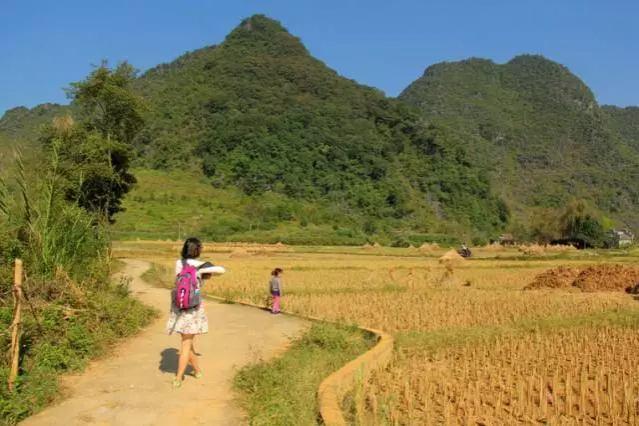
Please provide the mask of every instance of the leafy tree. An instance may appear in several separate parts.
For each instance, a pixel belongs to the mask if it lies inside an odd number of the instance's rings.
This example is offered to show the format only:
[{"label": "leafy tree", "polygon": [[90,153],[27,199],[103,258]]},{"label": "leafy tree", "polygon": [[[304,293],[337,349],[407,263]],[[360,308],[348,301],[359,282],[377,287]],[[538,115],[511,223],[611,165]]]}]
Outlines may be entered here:
[{"label": "leafy tree", "polygon": [[73,84],[68,93],[73,102],[74,109],[78,111],[79,121],[75,122],[70,116],[59,117],[53,124],[44,129],[42,137],[45,146],[59,145],[62,172],[66,177],[66,197],[89,211],[98,212],[107,220],[112,221],[115,214],[121,211],[122,198],[129,192],[136,180],[129,170],[134,151],[132,142],[145,124],[142,116],[143,102],[130,91],[130,84],[136,76],[134,70],[128,63],[123,63],[110,70],[105,62],[90,74],[86,80]]},{"label": "leafy tree", "polygon": [[144,125],[144,120],[142,116],[144,105],[142,99],[132,92],[131,85],[137,74],[136,69],[126,62],[122,62],[114,69],[110,69],[107,62],[103,61],[85,80],[71,84],[71,88],[67,90],[67,94],[79,111],[79,116],[82,123],[89,130],[98,132],[106,141],[114,139],[122,143],[131,144]]},{"label": "leafy tree", "polygon": [[556,209],[542,208],[536,208],[533,212],[528,220],[527,226],[523,226],[523,231],[520,227],[517,237],[522,239],[546,244],[560,237],[561,232],[558,220],[558,214]]},{"label": "leafy tree", "polygon": [[604,227],[600,221],[601,215],[590,207],[586,201],[582,200],[575,200],[567,205],[564,211],[559,218],[559,225],[563,238],[576,242],[581,247],[596,247],[602,245],[605,238],[605,232]]}]

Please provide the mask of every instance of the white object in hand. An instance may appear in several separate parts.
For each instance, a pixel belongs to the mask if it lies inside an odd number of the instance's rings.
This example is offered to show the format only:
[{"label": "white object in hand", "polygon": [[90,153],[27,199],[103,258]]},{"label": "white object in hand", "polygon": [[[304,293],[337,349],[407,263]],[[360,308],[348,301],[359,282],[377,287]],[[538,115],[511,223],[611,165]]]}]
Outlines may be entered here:
[{"label": "white object in hand", "polygon": [[[192,259],[188,259],[187,262],[189,265],[193,266],[197,269],[198,277],[202,279],[202,276],[217,276],[221,275],[225,273],[225,268],[221,266],[210,266],[200,267],[206,263],[200,260]],[[177,276],[180,272],[183,266],[182,260],[177,260],[176,264],[175,272]]]},{"label": "white object in hand", "polygon": [[202,275],[209,275],[216,276],[221,275],[225,273],[225,268],[221,266],[211,266],[213,267],[203,268],[199,270]]}]

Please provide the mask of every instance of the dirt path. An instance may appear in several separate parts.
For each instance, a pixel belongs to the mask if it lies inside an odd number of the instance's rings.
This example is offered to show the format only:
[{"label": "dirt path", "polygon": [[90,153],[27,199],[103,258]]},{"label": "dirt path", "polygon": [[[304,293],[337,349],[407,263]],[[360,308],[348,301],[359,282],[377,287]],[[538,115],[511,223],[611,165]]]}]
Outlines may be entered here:
[{"label": "dirt path", "polygon": [[161,310],[163,316],[132,339],[122,344],[106,359],[94,362],[84,374],[67,379],[69,398],[20,423],[25,426],[54,425],[116,425],[120,426],[167,425],[244,425],[242,413],[234,404],[231,382],[236,367],[255,360],[257,356],[267,357],[275,355],[283,350],[291,337],[301,333],[307,324],[298,319],[285,316],[272,316],[267,312],[241,306],[207,302],[206,309],[209,321],[209,333],[196,339],[195,349],[201,354],[200,361],[205,377],[199,380],[187,376],[181,388],[174,390],[170,386],[177,362],[178,336],[168,336],[165,332],[169,300],[168,290],[151,287],[139,277],[150,267],[146,261],[128,260],[124,273],[132,278],[131,289],[142,301]]}]

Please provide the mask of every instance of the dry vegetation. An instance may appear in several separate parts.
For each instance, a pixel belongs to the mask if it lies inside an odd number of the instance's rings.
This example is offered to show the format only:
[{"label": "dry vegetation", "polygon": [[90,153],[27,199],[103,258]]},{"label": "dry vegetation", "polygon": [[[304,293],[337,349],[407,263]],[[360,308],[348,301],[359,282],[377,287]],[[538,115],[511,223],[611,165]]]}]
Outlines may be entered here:
[{"label": "dry vegetation", "polygon": [[636,350],[639,344],[639,336],[635,330],[611,327],[607,328],[592,328],[501,337],[493,342],[478,342],[459,348],[447,348],[433,354],[417,348],[399,353],[388,373],[377,377],[359,396],[355,404],[357,417],[362,424],[374,424],[384,417],[389,423],[422,425],[441,424],[451,425],[466,424],[502,425],[523,424],[639,424],[637,395],[639,395],[639,365],[636,361]]},{"label": "dry vegetation", "polygon": [[577,250],[574,246],[568,245],[540,245],[534,243],[530,245],[520,245],[518,248],[520,252],[526,255],[534,256],[538,256],[550,253],[564,253],[573,252]]},{"label": "dry vegetation", "polygon": [[[228,269],[226,277],[209,282],[207,292],[236,300],[264,303],[270,269],[276,266],[284,268],[284,309],[338,321],[388,330],[397,336],[397,351],[392,367],[359,389],[346,408],[352,412],[352,421],[361,424],[489,424],[594,424],[597,417],[600,424],[638,424],[639,367],[634,353],[638,347],[639,303],[622,290],[639,280],[637,269],[594,262],[569,251],[556,260],[550,256],[525,261],[513,259],[518,249],[475,249],[472,260],[460,260],[438,248],[389,249],[382,247],[369,247],[329,249],[247,245],[225,246],[208,244],[205,255]],[[142,257],[171,269],[179,245],[175,243],[123,243],[117,249],[118,255]],[[627,257],[608,260],[618,263],[633,260]]]}]

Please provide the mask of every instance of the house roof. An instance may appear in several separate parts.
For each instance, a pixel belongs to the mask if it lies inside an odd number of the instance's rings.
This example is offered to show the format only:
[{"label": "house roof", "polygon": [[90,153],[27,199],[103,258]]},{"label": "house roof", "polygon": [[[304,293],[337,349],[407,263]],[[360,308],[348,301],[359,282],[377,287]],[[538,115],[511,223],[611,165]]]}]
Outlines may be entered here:
[{"label": "house roof", "polygon": [[635,238],[634,237],[633,233],[627,230],[613,230],[610,232],[621,240],[632,240]]}]

